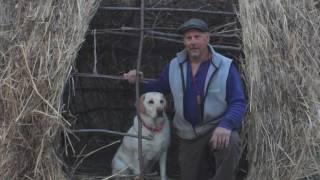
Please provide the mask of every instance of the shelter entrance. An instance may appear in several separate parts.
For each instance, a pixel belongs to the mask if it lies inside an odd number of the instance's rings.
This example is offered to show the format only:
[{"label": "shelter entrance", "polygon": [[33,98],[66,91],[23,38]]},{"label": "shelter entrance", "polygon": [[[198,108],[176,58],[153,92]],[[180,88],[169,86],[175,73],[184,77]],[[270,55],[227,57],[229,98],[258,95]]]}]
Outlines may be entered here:
[{"label": "shelter entrance", "polygon": [[[116,1],[105,0],[101,2],[99,9],[92,20],[84,42],[79,52],[68,81],[63,98],[66,109],[65,116],[71,124],[74,135],[70,134],[63,142],[67,150],[65,155],[66,171],[73,177],[84,175],[100,177],[111,175],[111,161],[114,154],[119,145],[120,136],[99,131],[100,130],[107,130],[119,132],[126,132],[131,125],[136,110],[134,105],[135,97],[135,87],[122,80],[122,73],[135,68],[138,55],[140,31],[140,6],[139,1],[130,0]],[[206,20],[210,26],[211,39],[216,51],[234,59],[238,64],[241,60],[241,54],[240,27],[234,9],[237,5],[237,1],[229,0],[218,1],[214,0],[188,1],[177,0],[171,1],[161,1],[149,0],[145,2],[144,37],[141,69],[147,78],[156,78],[163,68],[183,47],[181,36],[177,34],[176,29],[181,23],[190,18],[195,17]],[[177,154],[178,149],[176,136],[173,131],[167,166],[169,177],[178,179],[179,173]],[[169,117],[174,114],[172,107],[168,111]],[[82,132],[75,132],[82,129]],[[91,132],[84,132],[86,130]]]}]

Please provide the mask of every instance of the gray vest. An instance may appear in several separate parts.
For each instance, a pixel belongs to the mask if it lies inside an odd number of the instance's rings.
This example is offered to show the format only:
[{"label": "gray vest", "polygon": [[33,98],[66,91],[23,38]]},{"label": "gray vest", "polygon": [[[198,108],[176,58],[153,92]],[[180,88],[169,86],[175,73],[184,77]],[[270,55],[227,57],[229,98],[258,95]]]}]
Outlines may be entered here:
[{"label": "gray vest", "polygon": [[171,60],[169,70],[169,80],[170,86],[174,101],[175,113],[173,123],[177,131],[178,136],[184,139],[194,139],[204,134],[213,128],[220,120],[220,118],[224,113],[227,107],[226,96],[226,85],[230,67],[232,60],[219,54],[215,52],[213,48],[209,44],[209,48],[213,56],[212,57],[205,82],[204,92],[205,96],[204,103],[203,118],[201,122],[197,126],[193,128],[191,124],[184,118],[183,99],[184,93],[184,89],[183,85],[188,84],[182,80],[186,80],[187,74],[187,60],[186,62],[187,55],[186,50],[177,53],[177,57]]}]

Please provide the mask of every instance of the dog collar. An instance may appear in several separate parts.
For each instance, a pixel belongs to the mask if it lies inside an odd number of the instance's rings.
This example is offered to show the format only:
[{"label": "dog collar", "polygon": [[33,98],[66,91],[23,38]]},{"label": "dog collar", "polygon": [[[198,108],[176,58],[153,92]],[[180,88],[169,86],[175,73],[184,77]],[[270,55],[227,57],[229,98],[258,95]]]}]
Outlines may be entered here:
[{"label": "dog collar", "polygon": [[155,128],[148,126],[143,120],[142,122],[144,127],[145,127],[149,130],[153,132],[159,132],[163,129],[165,122],[165,121],[162,122],[159,127],[155,127]]}]

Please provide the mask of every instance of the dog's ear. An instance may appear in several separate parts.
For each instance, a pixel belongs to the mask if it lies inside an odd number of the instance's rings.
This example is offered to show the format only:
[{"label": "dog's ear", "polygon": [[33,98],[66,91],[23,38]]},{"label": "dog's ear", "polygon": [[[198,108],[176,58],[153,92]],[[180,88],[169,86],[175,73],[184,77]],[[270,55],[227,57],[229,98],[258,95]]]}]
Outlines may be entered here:
[{"label": "dog's ear", "polygon": [[143,103],[145,99],[145,95],[141,95],[138,102],[136,102],[136,107],[139,106],[139,109],[140,113],[145,113],[146,109],[145,111],[145,107]]},{"label": "dog's ear", "polygon": [[168,105],[168,103],[165,96],[163,95],[162,94],[162,98],[164,102],[164,107],[167,111]]},{"label": "dog's ear", "polygon": [[168,110],[169,109],[167,100],[164,98],[165,106],[165,110]]}]

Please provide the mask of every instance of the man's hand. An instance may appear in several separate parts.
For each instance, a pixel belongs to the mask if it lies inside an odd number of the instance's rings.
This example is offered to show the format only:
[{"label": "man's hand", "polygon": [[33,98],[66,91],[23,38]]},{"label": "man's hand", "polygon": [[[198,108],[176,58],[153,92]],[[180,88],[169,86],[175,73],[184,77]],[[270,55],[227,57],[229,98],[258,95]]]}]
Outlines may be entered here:
[{"label": "man's hand", "polygon": [[228,147],[229,143],[230,136],[231,134],[231,130],[225,129],[227,128],[218,127],[213,131],[212,136],[209,143],[213,151],[214,150],[221,150]]},{"label": "man's hand", "polygon": [[[127,73],[125,73],[124,72],[123,77],[128,80],[129,83],[133,84],[135,83],[137,78],[137,74],[136,70],[131,70]],[[143,78],[143,73],[141,72],[139,72],[140,77]]]}]

